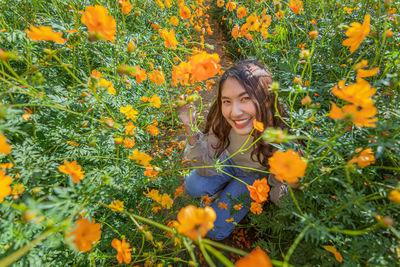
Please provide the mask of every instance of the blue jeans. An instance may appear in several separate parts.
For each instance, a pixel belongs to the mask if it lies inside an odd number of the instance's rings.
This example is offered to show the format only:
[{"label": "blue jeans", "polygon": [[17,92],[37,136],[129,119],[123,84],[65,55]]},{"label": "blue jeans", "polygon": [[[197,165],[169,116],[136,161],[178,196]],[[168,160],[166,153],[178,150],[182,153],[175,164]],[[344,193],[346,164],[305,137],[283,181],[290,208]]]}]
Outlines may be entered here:
[{"label": "blue jeans", "polygon": [[[239,223],[245,216],[248,213],[250,205],[250,196],[246,185],[240,181],[239,181],[224,173],[217,175],[205,177],[200,175],[194,170],[185,178],[185,188],[192,198],[198,198],[205,195],[211,196],[222,190],[219,196],[210,205],[216,213],[216,220],[214,223],[214,228],[207,233],[207,237],[217,240],[222,240],[228,237],[235,228],[234,222]],[[225,167],[223,171],[245,182],[249,185],[252,185],[256,179],[260,177],[258,172],[247,172],[235,167]],[[234,210],[233,205],[241,203],[243,207],[239,210]],[[227,204],[228,209],[221,209],[218,205],[222,202]],[[228,160],[225,165],[234,165],[232,161]],[[231,222],[225,222],[231,218],[235,219]]]}]

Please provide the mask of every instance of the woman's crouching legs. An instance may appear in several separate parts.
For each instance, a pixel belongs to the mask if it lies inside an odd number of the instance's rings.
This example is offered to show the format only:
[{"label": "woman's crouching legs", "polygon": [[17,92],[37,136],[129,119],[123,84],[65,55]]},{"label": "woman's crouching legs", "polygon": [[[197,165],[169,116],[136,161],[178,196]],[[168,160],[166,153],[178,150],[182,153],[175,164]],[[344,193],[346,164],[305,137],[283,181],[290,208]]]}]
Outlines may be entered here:
[{"label": "woman's crouching legs", "polygon": [[198,198],[202,196],[207,195],[212,196],[223,188],[232,178],[222,175],[206,176],[202,176],[198,174],[196,170],[193,170],[190,174],[186,176],[184,184],[186,190],[192,198]]}]

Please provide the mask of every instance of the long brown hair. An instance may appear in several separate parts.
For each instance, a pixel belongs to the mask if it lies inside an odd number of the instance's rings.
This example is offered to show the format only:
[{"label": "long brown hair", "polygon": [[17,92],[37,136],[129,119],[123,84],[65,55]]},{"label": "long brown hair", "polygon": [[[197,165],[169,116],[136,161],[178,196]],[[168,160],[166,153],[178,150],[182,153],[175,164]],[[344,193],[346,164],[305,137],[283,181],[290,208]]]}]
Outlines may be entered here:
[{"label": "long brown hair", "polygon": [[[287,128],[279,117],[274,115],[278,112],[275,109],[275,99],[274,95],[270,93],[269,88],[272,82],[272,75],[263,64],[255,60],[244,60],[236,63],[223,74],[219,82],[216,101],[213,103],[207,116],[204,132],[206,135],[212,131],[219,141],[215,148],[216,150],[216,156],[219,157],[224,150],[230,145],[229,134],[232,127],[230,125],[222,115],[222,108],[221,93],[223,85],[229,77],[235,78],[244,88],[256,106],[256,117],[257,121],[263,122],[265,127],[282,128]],[[268,167],[268,158],[274,153],[274,147],[264,142],[262,138],[254,146],[251,156],[252,160],[256,156],[258,162],[263,166]],[[286,116],[283,106],[277,101],[277,110],[281,116]],[[261,133],[258,131],[253,131],[254,138],[260,137]]]}]

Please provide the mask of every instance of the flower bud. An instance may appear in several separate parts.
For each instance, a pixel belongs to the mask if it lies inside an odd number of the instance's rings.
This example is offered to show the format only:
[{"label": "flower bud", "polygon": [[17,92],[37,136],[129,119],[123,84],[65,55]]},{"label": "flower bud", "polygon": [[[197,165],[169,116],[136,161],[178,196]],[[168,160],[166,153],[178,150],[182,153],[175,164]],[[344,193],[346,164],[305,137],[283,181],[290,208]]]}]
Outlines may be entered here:
[{"label": "flower bud", "polygon": [[319,34],[320,33],[316,30],[309,32],[309,36],[311,40],[312,40],[316,39]]}]

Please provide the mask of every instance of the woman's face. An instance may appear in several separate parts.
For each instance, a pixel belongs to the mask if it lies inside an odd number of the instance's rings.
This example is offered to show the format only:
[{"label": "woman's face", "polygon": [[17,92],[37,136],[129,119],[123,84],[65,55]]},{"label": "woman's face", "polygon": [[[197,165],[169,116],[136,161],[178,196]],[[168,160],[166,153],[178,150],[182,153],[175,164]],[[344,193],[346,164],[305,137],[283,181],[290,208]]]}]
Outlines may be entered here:
[{"label": "woman's face", "polygon": [[223,83],[221,90],[222,114],[226,120],[232,127],[237,134],[242,135],[249,135],[253,128],[253,121],[256,117],[256,108],[255,104],[250,97],[243,86],[234,78],[230,77]]}]

